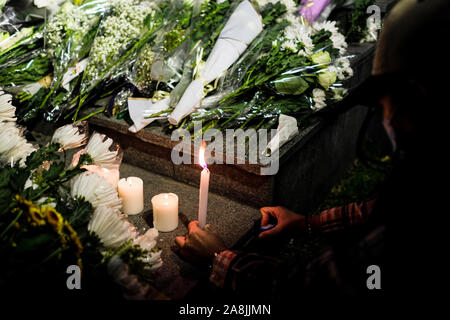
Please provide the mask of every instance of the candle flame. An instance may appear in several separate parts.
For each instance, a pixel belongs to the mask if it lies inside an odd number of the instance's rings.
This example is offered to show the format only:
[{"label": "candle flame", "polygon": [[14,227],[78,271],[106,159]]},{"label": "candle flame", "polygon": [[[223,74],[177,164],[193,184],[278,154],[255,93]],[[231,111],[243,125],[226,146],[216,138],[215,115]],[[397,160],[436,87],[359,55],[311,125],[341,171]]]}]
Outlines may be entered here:
[{"label": "candle flame", "polygon": [[207,164],[205,160],[205,155],[206,143],[203,139],[202,141],[202,145],[199,151],[199,163],[201,167],[205,169],[207,168]]}]

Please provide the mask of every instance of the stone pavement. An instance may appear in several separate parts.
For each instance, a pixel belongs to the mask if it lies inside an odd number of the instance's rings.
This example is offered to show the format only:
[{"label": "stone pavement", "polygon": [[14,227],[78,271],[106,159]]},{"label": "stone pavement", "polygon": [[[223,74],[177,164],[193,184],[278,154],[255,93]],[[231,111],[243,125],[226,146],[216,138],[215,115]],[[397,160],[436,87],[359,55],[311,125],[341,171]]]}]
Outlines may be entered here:
[{"label": "stone pavement", "polygon": [[[129,220],[137,227],[140,232],[144,232],[153,225],[151,198],[159,193],[172,192],[179,196],[179,225],[177,229],[171,232],[159,234],[158,246],[163,250],[162,254],[163,264],[160,270],[155,273],[155,287],[168,297],[177,300],[183,298],[191,288],[195,286],[199,277],[199,270],[195,267],[184,261],[171,251],[176,236],[184,235],[187,231],[186,223],[197,219],[198,201],[199,192],[197,188],[151,172],[123,162],[120,169],[121,178],[132,176],[140,177],[144,182],[144,212],[134,216],[129,216]],[[234,245],[253,225],[255,220],[259,219],[260,215],[258,208],[247,206],[216,194],[210,193],[208,201],[208,215],[207,220],[222,237],[228,246]],[[215,179],[213,174],[210,179]]]}]

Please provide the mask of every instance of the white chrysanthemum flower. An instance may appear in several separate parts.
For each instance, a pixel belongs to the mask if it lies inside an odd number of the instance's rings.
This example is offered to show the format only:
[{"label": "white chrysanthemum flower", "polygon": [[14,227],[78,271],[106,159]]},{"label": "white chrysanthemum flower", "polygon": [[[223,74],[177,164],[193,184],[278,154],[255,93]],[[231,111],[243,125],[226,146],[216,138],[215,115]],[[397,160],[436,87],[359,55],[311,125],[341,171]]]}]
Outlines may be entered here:
[{"label": "white chrysanthemum flower", "polygon": [[113,139],[109,138],[102,134],[96,133],[92,135],[84,152],[87,153],[92,157],[93,163],[99,166],[109,168],[114,167],[117,161],[118,150],[110,151],[111,146],[113,143]]},{"label": "white chrysanthemum flower", "polygon": [[0,122],[0,154],[4,154],[10,151],[14,146],[18,144],[22,138],[21,133],[19,129],[15,124],[14,122]]},{"label": "white chrysanthemum flower", "polygon": [[312,30],[313,35],[317,33],[322,30],[324,30],[330,32],[331,34],[330,40],[331,40],[333,44],[333,48],[339,50],[339,54],[343,55],[346,51],[347,47],[347,42],[346,44],[345,38],[339,31],[336,25],[336,21],[325,21],[323,22],[315,22],[312,26]]},{"label": "white chrysanthemum flower", "polygon": [[73,179],[72,182],[71,195],[74,197],[80,196],[85,198],[89,202],[90,202],[95,209],[101,206],[105,206],[113,209],[114,210],[119,210],[122,206],[122,200],[118,196],[117,191],[105,180],[95,173],[88,172],[84,172]]},{"label": "white chrysanthemum flower", "polygon": [[25,166],[26,159],[30,154],[36,150],[36,149],[32,144],[28,143],[26,139],[22,136],[22,131],[16,126],[14,122],[0,122],[0,158],[1,162],[6,163],[11,163],[12,167],[16,162],[19,162],[21,167]]},{"label": "white chrysanthemum flower", "polygon": [[21,137],[21,138],[18,144],[7,153],[7,162],[13,164],[19,161],[21,167],[24,167],[27,157],[32,153],[36,151],[36,147],[29,143],[27,141],[25,138]]},{"label": "white chrysanthemum flower", "polygon": [[52,138],[52,143],[56,143],[60,144],[62,149],[67,150],[79,147],[85,143],[87,139],[87,133],[80,133],[80,127],[76,125],[72,124],[68,124],[57,129],[55,131]]},{"label": "white chrysanthemum flower", "polygon": [[136,228],[125,218],[116,211],[110,207],[102,206],[98,206],[95,210],[91,219],[88,225],[88,230],[94,233],[98,236],[105,247],[110,248],[117,248],[129,240],[135,238],[137,234]]},{"label": "white chrysanthemum flower", "polygon": [[292,40],[288,40],[284,42],[283,42],[281,46],[282,50],[289,50],[295,53],[298,51],[296,44]]},{"label": "white chrysanthemum flower", "polygon": [[[285,29],[284,34],[284,38],[288,40],[287,43],[293,42],[295,49],[293,52],[298,52],[299,55],[307,56],[311,55],[314,47],[313,42],[310,36],[311,30],[309,26],[305,25],[299,21],[299,19],[292,18],[290,21],[291,24]],[[302,46],[301,50],[298,50],[299,43]]]},{"label": "white chrysanthemum flower", "polygon": [[321,89],[315,88],[312,93],[313,96],[313,100],[315,104],[314,107],[314,109],[320,109],[326,106],[326,96],[325,91]]},{"label": "white chrysanthemum flower", "polygon": [[4,93],[1,89],[0,91],[0,122],[5,121],[16,121],[15,113],[16,109],[12,104],[11,102],[13,97],[9,94]]}]

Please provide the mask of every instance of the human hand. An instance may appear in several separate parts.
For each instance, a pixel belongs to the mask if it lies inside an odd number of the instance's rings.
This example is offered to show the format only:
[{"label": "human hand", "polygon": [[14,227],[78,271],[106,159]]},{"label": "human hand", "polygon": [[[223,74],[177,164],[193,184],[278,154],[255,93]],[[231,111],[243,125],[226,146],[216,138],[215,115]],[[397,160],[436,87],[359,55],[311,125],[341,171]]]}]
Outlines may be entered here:
[{"label": "human hand", "polygon": [[178,247],[178,254],[191,263],[208,264],[213,260],[215,253],[222,250],[226,250],[226,247],[223,241],[217,233],[211,229],[210,225],[206,225],[204,230],[198,226],[198,221],[191,221],[188,226],[188,234],[185,236],[180,236],[175,238],[175,242]]},{"label": "human hand", "polygon": [[272,217],[277,220],[276,226],[269,230],[260,233],[258,238],[264,238],[276,235],[283,231],[287,229],[298,227],[300,228],[305,226],[305,216],[296,213],[286,208],[279,206],[275,207],[264,207],[260,209],[261,215],[262,215],[261,226],[267,225]]}]

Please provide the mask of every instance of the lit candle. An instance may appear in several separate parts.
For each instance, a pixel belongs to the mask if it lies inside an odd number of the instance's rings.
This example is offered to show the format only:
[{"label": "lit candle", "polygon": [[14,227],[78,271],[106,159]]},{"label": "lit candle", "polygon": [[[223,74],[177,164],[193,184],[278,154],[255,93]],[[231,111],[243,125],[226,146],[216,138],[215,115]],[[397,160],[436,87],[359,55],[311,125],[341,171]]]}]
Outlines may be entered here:
[{"label": "lit candle", "polygon": [[153,222],[154,226],[158,231],[165,232],[169,232],[175,230],[178,226],[178,196],[173,193],[163,193],[153,197],[151,201],[153,209]]},{"label": "lit candle", "polygon": [[129,177],[121,179],[118,183],[118,189],[119,197],[122,198],[122,209],[125,214],[130,215],[134,215],[139,213],[143,211],[144,207],[143,184],[143,180],[137,177]]},{"label": "lit candle", "polygon": [[207,167],[204,154],[205,153],[206,145],[205,141],[202,141],[202,146],[199,152],[199,163],[203,169],[201,173],[200,187],[199,194],[199,206],[198,215],[199,227],[203,229],[206,223],[207,212],[208,194],[209,188],[210,172]]},{"label": "lit candle", "polygon": [[90,172],[95,173],[96,173],[103,178],[116,189],[117,189],[118,184],[119,180],[119,170],[117,169],[110,169],[104,168],[94,165],[86,165],[82,167],[84,168]]}]

